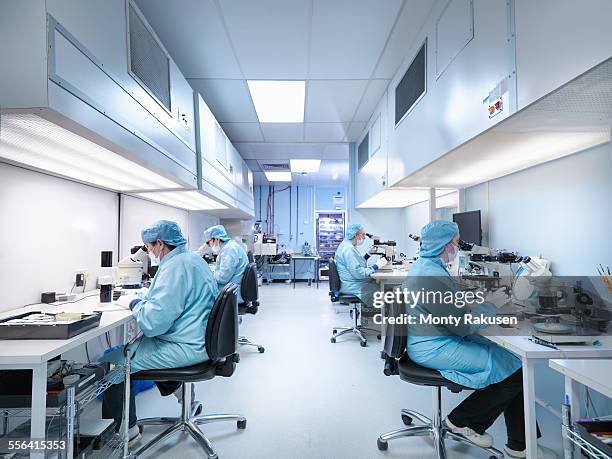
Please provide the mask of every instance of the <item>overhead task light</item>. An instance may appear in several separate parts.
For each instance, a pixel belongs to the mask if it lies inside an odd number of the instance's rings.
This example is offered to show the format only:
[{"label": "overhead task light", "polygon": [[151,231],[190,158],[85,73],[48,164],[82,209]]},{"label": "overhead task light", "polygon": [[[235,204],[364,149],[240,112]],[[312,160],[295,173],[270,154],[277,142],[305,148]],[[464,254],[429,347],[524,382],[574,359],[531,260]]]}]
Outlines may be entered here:
[{"label": "overhead task light", "polygon": [[0,123],[0,157],[40,170],[82,182],[117,191],[139,190],[150,190],[182,188],[182,186],[89,140],[34,114],[3,114]]},{"label": "overhead task light", "polygon": [[269,182],[290,182],[292,179],[291,172],[277,171],[266,171],[264,172],[266,177]]},{"label": "overhead task light", "polygon": [[305,81],[281,81],[249,80],[247,82],[253,103],[260,123],[304,123],[305,90]]},{"label": "overhead task light", "polygon": [[135,194],[135,196],[144,198],[167,205],[193,211],[202,210],[219,210],[226,209],[228,207],[196,191],[169,191],[167,192],[152,192]]},{"label": "overhead task light", "polygon": [[290,168],[292,173],[314,173],[318,172],[320,168],[321,160],[319,159],[290,159]]},{"label": "overhead task light", "polygon": [[379,193],[361,204],[356,206],[358,208],[403,208],[429,199],[429,189],[423,188],[418,189],[404,188],[390,188]]}]

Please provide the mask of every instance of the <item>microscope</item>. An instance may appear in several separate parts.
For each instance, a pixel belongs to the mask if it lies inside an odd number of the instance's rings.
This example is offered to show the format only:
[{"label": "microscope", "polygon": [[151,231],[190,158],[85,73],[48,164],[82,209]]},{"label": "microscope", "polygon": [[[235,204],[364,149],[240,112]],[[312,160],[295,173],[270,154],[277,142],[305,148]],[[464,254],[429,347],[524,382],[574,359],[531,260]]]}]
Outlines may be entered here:
[{"label": "microscope", "polygon": [[368,238],[372,239],[373,243],[372,248],[367,252],[371,255],[379,255],[384,257],[390,262],[380,270],[391,270],[398,265],[403,264],[398,258],[406,258],[404,254],[400,253],[398,257],[396,254],[396,247],[397,245],[395,241],[381,241],[379,236],[373,235],[369,233],[365,233]]},{"label": "microscope", "polygon": [[146,247],[145,245],[132,247],[131,254],[120,261],[117,266],[117,285],[119,285],[125,289],[138,289],[142,287],[144,281],[148,276],[148,274],[150,263]]}]

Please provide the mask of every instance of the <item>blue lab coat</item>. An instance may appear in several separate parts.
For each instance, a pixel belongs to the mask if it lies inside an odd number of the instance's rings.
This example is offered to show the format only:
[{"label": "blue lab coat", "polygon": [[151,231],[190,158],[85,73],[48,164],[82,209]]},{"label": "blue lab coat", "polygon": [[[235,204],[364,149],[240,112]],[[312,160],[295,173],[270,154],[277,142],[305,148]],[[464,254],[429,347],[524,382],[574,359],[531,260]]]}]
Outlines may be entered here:
[{"label": "blue lab coat", "polygon": [[248,263],[247,255],[242,246],[234,240],[228,240],[222,247],[217,257],[215,266],[214,277],[220,290],[231,281],[238,286],[238,294],[237,299],[238,303],[242,303],[241,290],[241,282]]},{"label": "blue lab coat", "polygon": [[345,239],[338,247],[335,253],[335,260],[340,280],[340,292],[346,294],[357,295],[367,306],[372,306],[374,292],[379,289],[374,280],[370,278],[375,269],[367,266],[367,263],[364,257],[352,243],[350,239]]},{"label": "blue lab coat", "polygon": [[[422,327],[409,325],[407,347],[408,356],[416,363],[422,366],[438,370],[444,378],[467,387],[479,389],[503,380],[521,368],[521,362],[518,357],[483,337],[474,334],[481,327],[469,324],[461,327],[436,327],[435,336],[424,336]],[[431,290],[433,285],[439,291],[457,291],[456,285],[439,257],[420,257],[411,267],[404,287],[416,291],[422,288]],[[409,314],[422,313],[434,313],[434,307],[436,314],[461,316],[466,312],[465,308],[458,308],[450,304],[446,310],[435,307],[428,303],[418,303]],[[472,308],[472,313],[492,316],[496,315],[496,307],[488,303],[483,303]]]},{"label": "blue lab coat", "polygon": [[149,290],[134,308],[132,312],[144,336],[131,345],[132,355],[132,372],[148,369],[174,368],[192,365],[208,360],[208,356],[205,347],[205,332],[209,316],[219,291],[210,269],[203,259],[189,250],[183,245],[178,246],[163,258]]}]

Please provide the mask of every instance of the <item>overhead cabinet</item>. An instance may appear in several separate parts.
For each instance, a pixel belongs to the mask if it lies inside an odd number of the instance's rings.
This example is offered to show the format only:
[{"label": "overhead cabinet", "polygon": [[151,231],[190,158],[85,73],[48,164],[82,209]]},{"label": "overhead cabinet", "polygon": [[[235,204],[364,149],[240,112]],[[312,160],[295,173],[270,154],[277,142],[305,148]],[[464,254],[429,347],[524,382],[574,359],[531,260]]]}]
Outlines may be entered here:
[{"label": "overhead cabinet", "polygon": [[[3,64],[0,68],[0,106],[2,111],[3,139],[14,139],[12,146],[4,142],[0,154],[3,159],[71,178],[122,191],[141,191],[149,189],[197,189],[197,162],[194,118],[193,91],[134,3],[124,0],[112,0],[101,2],[85,2],[78,0],[32,0],[24,1],[0,0],[0,54]],[[88,156],[94,166],[97,159],[111,158],[107,182],[97,183],[85,174],[72,176],[67,167],[33,158],[29,163],[24,155],[15,156],[15,142],[25,139],[39,139],[31,145],[44,152],[53,142],[44,134],[53,131],[57,140],[61,135],[82,147],[82,151],[71,151],[70,162],[77,163]],[[134,174],[133,184],[111,182],[113,163],[119,175],[123,164],[125,172]],[[146,174],[161,178],[147,184]]]},{"label": "overhead cabinet", "polygon": [[[612,64],[612,31],[607,20],[612,14],[612,3],[604,0],[588,0],[584,2],[547,0],[535,2],[528,0],[492,1],[486,0],[436,0],[429,16],[388,87],[387,117],[383,128],[387,133],[382,142],[384,162],[372,150],[373,122],[381,108],[377,108],[357,145],[357,205],[380,191],[386,176],[386,187],[462,187],[476,184],[609,141],[611,123],[610,68]],[[370,149],[367,155],[360,155],[359,143],[367,136]]]},{"label": "overhead cabinet", "polygon": [[227,218],[252,218],[254,214],[253,185],[252,173],[215,118],[212,112],[200,95],[196,93],[194,97],[196,110],[197,136],[197,147],[199,155],[200,173],[200,180],[199,187],[205,193],[224,203],[229,208],[226,210],[212,211],[216,215]]}]

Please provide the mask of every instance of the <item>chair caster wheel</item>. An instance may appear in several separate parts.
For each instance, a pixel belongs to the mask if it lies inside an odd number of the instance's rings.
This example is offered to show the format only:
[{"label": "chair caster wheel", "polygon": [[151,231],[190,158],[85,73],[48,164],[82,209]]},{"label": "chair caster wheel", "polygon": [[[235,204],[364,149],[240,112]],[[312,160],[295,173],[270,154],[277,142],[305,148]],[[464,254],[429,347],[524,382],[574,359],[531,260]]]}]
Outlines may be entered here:
[{"label": "chair caster wheel", "polygon": [[388,449],[388,445],[387,441],[383,440],[381,440],[380,437],[377,441],[377,444],[378,450],[382,451],[386,451]]},{"label": "chair caster wheel", "polygon": [[377,337],[378,340],[381,340],[381,334],[378,334]]},{"label": "chair caster wheel", "polygon": [[336,343],[336,339],[337,338],[333,337],[330,339],[331,343]]},{"label": "chair caster wheel", "polygon": [[365,341],[361,341],[360,343],[361,347],[365,347],[367,346],[367,342]]},{"label": "chair caster wheel", "polygon": [[337,329],[333,329],[332,332],[333,334],[337,334]]},{"label": "chair caster wheel", "polygon": [[407,415],[403,414],[401,415],[402,421],[406,426],[408,426],[412,425],[413,421],[412,417],[411,417]]},{"label": "chair caster wheel", "polygon": [[237,428],[240,429],[245,429],[246,427],[246,419],[244,420],[238,420],[237,423]]},{"label": "chair caster wheel", "polygon": [[258,346],[258,349],[259,353],[263,353],[265,352],[265,348],[262,346]]}]

